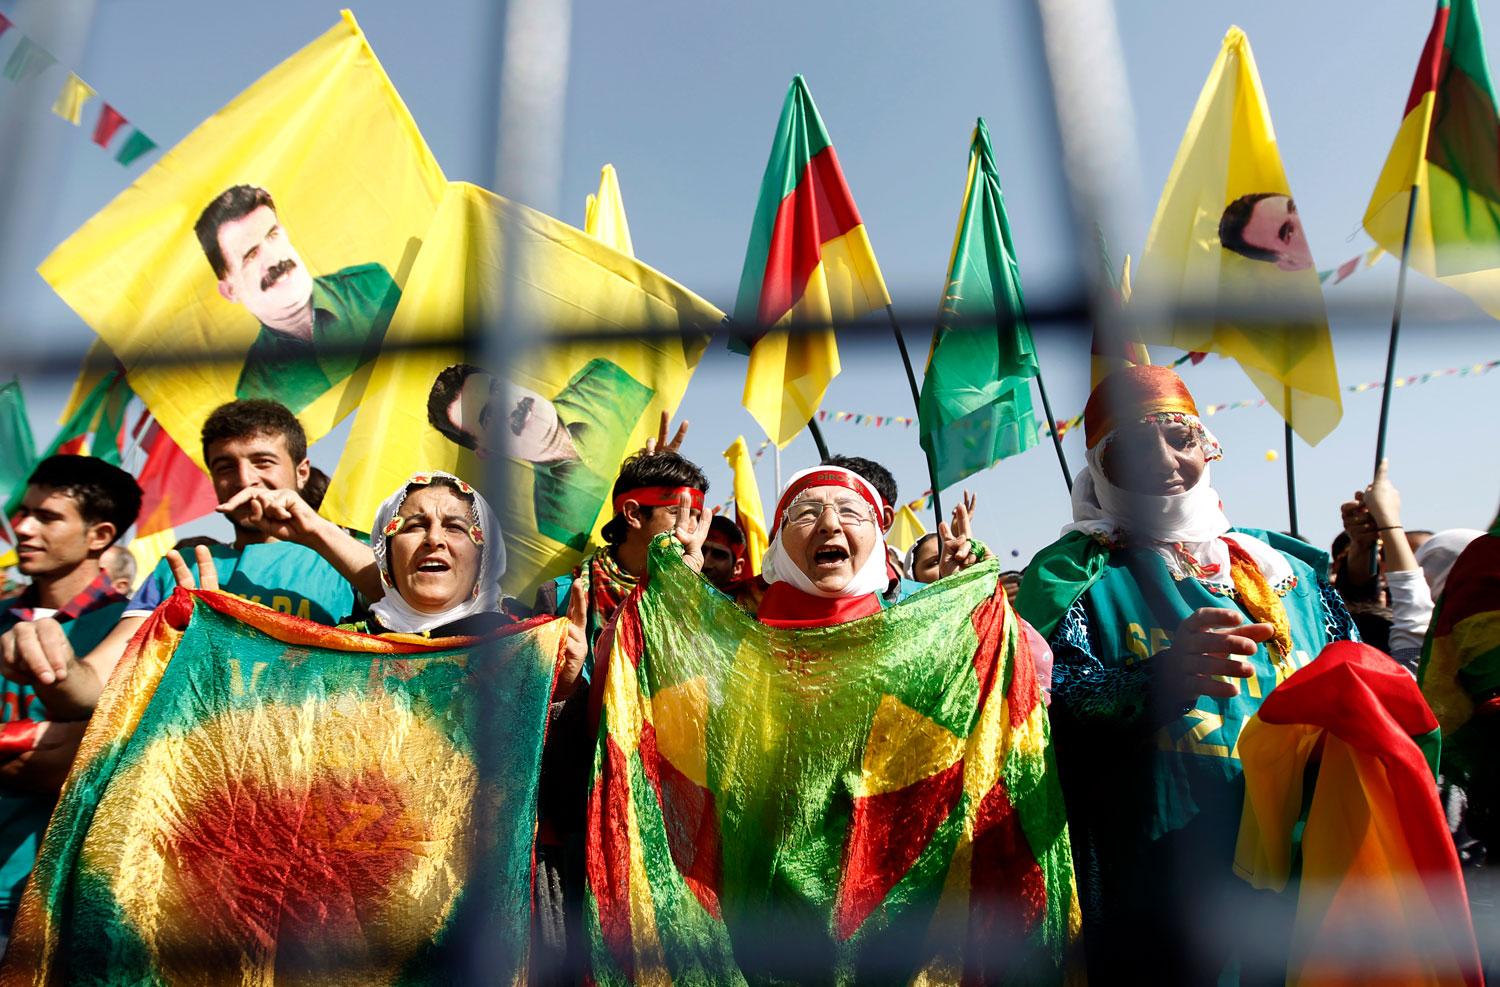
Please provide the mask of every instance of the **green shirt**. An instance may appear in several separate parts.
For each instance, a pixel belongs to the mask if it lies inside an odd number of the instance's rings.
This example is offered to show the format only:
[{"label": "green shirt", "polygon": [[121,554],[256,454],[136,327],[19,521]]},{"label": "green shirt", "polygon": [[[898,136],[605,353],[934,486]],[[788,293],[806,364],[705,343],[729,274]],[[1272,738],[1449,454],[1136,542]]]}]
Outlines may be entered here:
[{"label": "green shirt", "polygon": [[345,268],[333,274],[313,278],[312,298],[314,323],[311,341],[293,337],[263,325],[248,352],[236,390],[238,399],[263,398],[277,400],[296,414],[334,386],[343,381],[376,355],[400,296],[400,290],[382,265],[373,263]]},{"label": "green shirt", "polygon": [[[0,915],[9,920],[19,902],[25,883],[33,868],[38,848],[56,801],[56,796],[0,791]],[[116,625],[126,605],[124,600],[119,600],[60,623],[76,655],[84,655],[93,650]],[[48,716],[32,686],[5,681],[0,692],[0,724],[20,720],[45,721]],[[0,602],[0,632],[7,630],[18,622],[4,604]]]},{"label": "green shirt", "polygon": [[[242,551],[221,543],[209,546],[222,590],[283,613],[331,626],[353,613],[355,600],[352,587],[325,559],[313,550],[290,542],[278,541],[248,545]],[[172,593],[177,584],[167,559],[163,559],[129,602],[126,613],[149,613]],[[190,566],[196,580],[197,565],[195,560]]]},{"label": "green shirt", "polygon": [[579,458],[559,463],[534,465],[534,505],[538,532],[577,551],[585,547],[626,451],[625,444],[654,396],[654,389],[638,382],[614,362],[597,358],[588,362],[552,400],[560,422],[568,429]]}]

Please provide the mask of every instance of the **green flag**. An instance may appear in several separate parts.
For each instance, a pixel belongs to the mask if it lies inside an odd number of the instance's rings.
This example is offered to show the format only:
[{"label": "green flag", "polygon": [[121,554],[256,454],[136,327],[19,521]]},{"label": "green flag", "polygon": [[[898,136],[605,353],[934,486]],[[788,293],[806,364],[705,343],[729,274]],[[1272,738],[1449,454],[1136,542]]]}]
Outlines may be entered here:
[{"label": "green flag", "polygon": [[0,387],[0,448],[8,449],[8,454],[0,459],[0,500],[7,502],[14,496],[23,491],[27,480],[37,461],[33,435],[19,381],[13,381]]},{"label": "green flag", "polygon": [[178,591],[148,621],[114,672],[117,685],[101,703],[58,802],[23,899],[0,980],[58,984],[87,981],[91,970],[115,983],[276,982],[422,985],[452,983],[482,947],[488,983],[525,983],[541,758],[554,665],[566,621],[527,622],[485,638],[372,637],[318,625],[224,593]]},{"label": "green flag", "polygon": [[[126,409],[134,394],[118,370],[107,373],[82,400],[75,411],[61,426],[56,436],[40,457],[33,456],[33,463],[57,454],[81,452],[83,439],[92,433],[95,438],[92,454],[114,465],[121,463],[119,435],[124,425]],[[7,516],[14,512],[24,494],[24,483],[10,490],[5,499]]]},{"label": "green flag", "polygon": [[1005,457],[1025,451],[1037,442],[1029,380],[1037,374],[1036,354],[1025,315],[1018,268],[988,130],[982,118],[977,123],[972,141],[966,191],[953,248],[941,312],[928,359],[919,406],[921,442],[932,462],[938,489],[945,488]]}]

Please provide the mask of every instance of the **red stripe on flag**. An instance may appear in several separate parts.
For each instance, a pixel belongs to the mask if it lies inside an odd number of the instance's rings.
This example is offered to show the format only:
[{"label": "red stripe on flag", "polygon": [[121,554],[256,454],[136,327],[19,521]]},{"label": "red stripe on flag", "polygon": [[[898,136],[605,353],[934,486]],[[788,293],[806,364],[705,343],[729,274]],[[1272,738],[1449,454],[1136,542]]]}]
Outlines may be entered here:
[{"label": "red stripe on flag", "polygon": [[1008,979],[1003,972],[1023,953],[1024,942],[1046,912],[1048,891],[1045,879],[1002,780],[994,785],[981,803],[975,824],[970,879],[970,910],[968,962],[963,984],[1001,982]]},{"label": "red stripe on flag", "polygon": [[137,524],[137,538],[180,525],[209,513],[217,507],[218,501],[211,479],[177,445],[158,423],[153,423],[142,444],[147,457],[138,479],[142,492],[142,504]]},{"label": "red stripe on flag", "polygon": [[760,293],[757,317],[761,325],[772,325],[781,318],[801,299],[811,274],[821,260],[821,245],[846,233],[863,223],[831,144],[809,160],[794,190],[781,201],[775,220]]},{"label": "red stripe on flag", "polygon": [[1422,53],[1403,116],[1407,115],[1419,104],[1426,93],[1436,91],[1446,69],[1449,58],[1449,52],[1445,44],[1446,29],[1451,11],[1446,5],[1437,10],[1434,21]]},{"label": "red stripe on flag", "polygon": [[654,726],[648,722],[643,724],[639,746],[640,756],[645,773],[655,791],[662,813],[668,846],[674,864],[695,896],[707,912],[716,919],[722,918],[719,895],[722,884],[721,842],[716,807],[712,792],[696,784],[659,754]]},{"label": "red stripe on flag", "polygon": [[948,817],[962,792],[964,760],[960,759],[944,770],[904,788],[854,800],[844,864],[844,875],[838,894],[834,919],[835,934],[842,940],[850,939],[881,903],[893,887],[906,875],[926,848],[938,826]]},{"label": "red stripe on flag", "polygon": [[70,439],[58,446],[55,454],[60,455],[77,455],[81,454],[87,439],[87,434],[81,434]]},{"label": "red stripe on flag", "polygon": [[1003,639],[1005,614],[1005,589],[998,582],[994,594],[976,608],[971,615],[971,621],[978,641],[973,658],[973,663],[978,685],[977,707],[982,708],[994,685],[997,660]]},{"label": "red stripe on flag", "polygon": [[[612,737],[605,737],[603,763],[600,774],[589,794],[585,865],[587,881],[596,903],[602,938],[628,980],[634,979],[634,953],[630,911],[630,842],[628,830],[629,771],[625,755]],[[611,822],[607,833],[603,829],[605,817]]]}]

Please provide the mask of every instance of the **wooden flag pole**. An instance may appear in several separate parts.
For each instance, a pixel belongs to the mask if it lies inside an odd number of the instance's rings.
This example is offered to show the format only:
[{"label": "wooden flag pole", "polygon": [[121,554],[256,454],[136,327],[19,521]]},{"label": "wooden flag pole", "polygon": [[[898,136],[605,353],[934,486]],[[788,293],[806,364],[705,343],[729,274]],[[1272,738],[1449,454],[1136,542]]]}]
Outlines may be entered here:
[{"label": "wooden flag pole", "polygon": [[[1397,288],[1385,370],[1374,464],[1374,471],[1378,472],[1380,464],[1384,460],[1392,392],[1394,385],[1394,363],[1397,351],[1406,282],[1409,265],[1409,252],[1420,185],[1414,183],[1411,192],[1403,237]],[[1373,577],[1378,570],[1379,552],[1372,549],[1369,574]]]},{"label": "wooden flag pole", "polygon": [[[892,306],[888,303],[885,307],[899,350],[919,420],[919,430],[921,413],[920,402],[920,390],[916,381],[912,364],[902,331],[896,319]],[[943,523],[943,514],[935,465],[930,451],[924,449],[924,457],[927,464],[932,493],[932,503],[936,524]]]}]

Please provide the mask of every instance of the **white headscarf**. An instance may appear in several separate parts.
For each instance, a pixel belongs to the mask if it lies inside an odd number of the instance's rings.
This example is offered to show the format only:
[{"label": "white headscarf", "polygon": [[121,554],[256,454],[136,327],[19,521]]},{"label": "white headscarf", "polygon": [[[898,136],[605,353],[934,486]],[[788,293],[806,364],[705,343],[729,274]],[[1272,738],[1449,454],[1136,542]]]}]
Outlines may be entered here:
[{"label": "white headscarf", "polygon": [[[369,608],[381,624],[390,631],[404,633],[421,633],[474,614],[499,611],[501,594],[500,583],[506,564],[505,550],[498,519],[483,497],[471,486],[456,476],[441,471],[414,474],[383,502],[377,511],[371,533],[371,544],[386,592],[385,596]],[[468,600],[439,613],[428,613],[415,609],[401,597],[390,572],[389,538],[402,527],[397,513],[412,489],[430,485],[439,478],[451,481],[464,494],[471,498],[471,525],[469,536],[480,548],[480,562],[475,587]]]},{"label": "white headscarf", "polygon": [[1458,557],[1471,542],[1487,533],[1481,530],[1460,528],[1444,530],[1433,535],[1416,550],[1415,557],[1429,585],[1432,599],[1436,602],[1441,596],[1450,572]]},{"label": "white headscarf", "polygon": [[[1163,559],[1176,579],[1195,577],[1223,588],[1233,588],[1227,539],[1236,543],[1256,564],[1269,585],[1279,588],[1294,575],[1283,555],[1259,539],[1241,532],[1232,532],[1220,498],[1212,486],[1207,464],[1194,487],[1178,495],[1142,495],[1116,486],[1107,479],[1103,466],[1104,453],[1117,434],[1114,430],[1087,452],[1087,466],[1075,479],[1072,496],[1073,522],[1062,529],[1063,534],[1078,530],[1108,542],[1122,541],[1127,533],[1135,544],[1148,546]],[[1164,416],[1193,428],[1211,461],[1222,457],[1219,443],[1196,416],[1173,412]],[[1150,414],[1141,420],[1151,421],[1163,416]]]},{"label": "white headscarf", "polygon": [[[762,560],[762,577],[769,583],[784,582],[809,595],[826,598],[858,597],[883,592],[889,584],[884,534],[880,526],[880,518],[883,511],[883,501],[878,492],[863,477],[845,468],[828,465],[822,465],[799,471],[790,478],[778,500],[777,513],[773,520],[776,534]],[[876,541],[865,561],[841,590],[831,592],[818,588],[787,554],[782,544],[783,523],[782,514],[788,505],[786,496],[798,487],[799,482],[811,474],[833,472],[842,474],[860,489],[864,499],[873,506]]]}]

